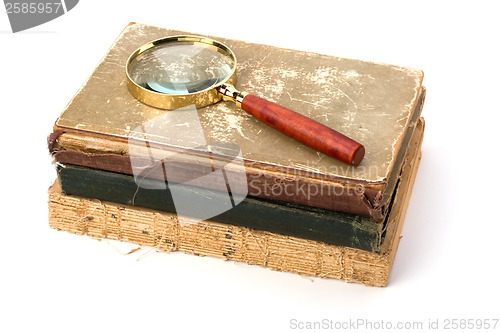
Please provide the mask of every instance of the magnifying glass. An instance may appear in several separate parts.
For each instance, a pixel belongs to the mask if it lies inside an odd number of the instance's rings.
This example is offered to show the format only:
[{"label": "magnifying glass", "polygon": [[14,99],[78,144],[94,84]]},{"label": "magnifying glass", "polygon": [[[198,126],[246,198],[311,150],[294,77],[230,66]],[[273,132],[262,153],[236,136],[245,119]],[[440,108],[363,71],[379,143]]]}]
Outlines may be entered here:
[{"label": "magnifying glass", "polygon": [[168,110],[172,110],[191,105],[203,107],[222,100],[235,102],[238,107],[284,134],[314,149],[348,164],[356,166],[362,161],[365,153],[364,146],[342,134],[318,122],[298,113],[254,95],[238,91],[234,86],[236,78],[236,58],[233,52],[222,43],[203,37],[182,35],[164,38],[147,43],[135,51],[127,60],[126,71],[129,89],[133,96],[147,105]]}]

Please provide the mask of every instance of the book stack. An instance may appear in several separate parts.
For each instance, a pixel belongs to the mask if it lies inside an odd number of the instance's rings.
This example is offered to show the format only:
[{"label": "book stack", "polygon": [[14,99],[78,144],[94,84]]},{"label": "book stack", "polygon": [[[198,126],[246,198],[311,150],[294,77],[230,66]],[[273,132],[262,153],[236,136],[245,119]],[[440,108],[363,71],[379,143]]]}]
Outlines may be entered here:
[{"label": "book stack", "polygon": [[52,228],[99,239],[106,238],[135,243],[162,251],[176,251],[249,263],[275,270],[361,283],[372,286],[386,286],[396,253],[405,215],[421,155],[424,121],[420,116],[425,96],[422,71],[413,69],[285,49],[215,37],[234,51],[238,60],[237,87],[301,113],[362,143],[366,149],[365,159],[358,167],[350,166],[316,151],[290,138],[248,115],[231,103],[222,101],[202,108],[186,107],[179,110],[167,111],[148,106],[135,99],[126,88],[125,64],[130,54],[149,41],[169,36],[193,34],[139,24],[129,24],[57,120],[47,142],[56,164],[58,179],[49,190],[49,223]]}]

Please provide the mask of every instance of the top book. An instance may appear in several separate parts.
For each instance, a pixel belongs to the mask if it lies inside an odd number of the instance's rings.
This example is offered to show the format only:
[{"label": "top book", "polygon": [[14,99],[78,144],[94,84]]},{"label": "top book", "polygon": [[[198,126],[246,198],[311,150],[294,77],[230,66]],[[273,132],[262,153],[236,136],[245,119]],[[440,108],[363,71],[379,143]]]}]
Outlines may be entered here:
[{"label": "top book", "polygon": [[[237,60],[236,87],[291,109],[338,131],[364,145],[366,150],[365,158],[358,167],[350,166],[312,149],[290,138],[240,110],[232,103],[223,101],[194,110],[197,119],[183,122],[188,112],[176,120],[175,129],[169,124],[173,113],[146,105],[132,96],[127,87],[125,65],[130,55],[141,46],[153,40],[176,35],[194,35],[190,33],[139,24],[131,24],[125,28],[87,80],[56,121],[49,145],[56,161],[83,165],[124,173],[134,173],[132,158],[136,153],[141,159],[146,156],[130,146],[142,147],[146,142],[147,149],[199,152],[206,152],[206,147],[200,146],[200,140],[205,143],[222,142],[235,144],[240,150],[248,181],[248,195],[369,216],[381,222],[385,216],[397,181],[406,147],[422,108],[425,90],[422,85],[423,73],[415,69],[286,49],[218,37],[210,37],[225,44],[235,53]],[[186,130],[191,127],[200,128],[201,133],[193,134]]]}]

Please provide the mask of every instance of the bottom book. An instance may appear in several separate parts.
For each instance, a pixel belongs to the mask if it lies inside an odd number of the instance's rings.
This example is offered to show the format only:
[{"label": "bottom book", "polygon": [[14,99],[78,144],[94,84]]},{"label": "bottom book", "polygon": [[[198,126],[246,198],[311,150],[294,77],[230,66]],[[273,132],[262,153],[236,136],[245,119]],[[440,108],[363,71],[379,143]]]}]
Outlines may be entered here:
[{"label": "bottom book", "polygon": [[401,172],[385,235],[389,240],[381,253],[377,253],[336,245],[237,226],[207,221],[181,226],[176,214],[63,194],[57,182],[49,188],[49,225],[55,229],[99,239],[106,238],[136,243],[142,246],[153,247],[160,251],[181,251],[191,254],[217,257],[227,260],[239,261],[268,268],[274,270],[319,277],[340,279],[349,282],[356,282],[371,286],[386,286],[399,243],[399,239],[421,156],[421,147],[425,122],[420,118],[407,151]]}]

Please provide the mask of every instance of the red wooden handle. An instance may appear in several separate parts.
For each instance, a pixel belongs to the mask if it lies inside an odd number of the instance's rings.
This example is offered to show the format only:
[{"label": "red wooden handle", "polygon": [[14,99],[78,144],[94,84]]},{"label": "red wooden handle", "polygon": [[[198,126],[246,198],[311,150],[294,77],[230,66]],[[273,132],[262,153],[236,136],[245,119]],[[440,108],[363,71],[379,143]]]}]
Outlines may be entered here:
[{"label": "red wooden handle", "polygon": [[292,138],[314,149],[348,164],[356,166],[362,161],[365,153],[365,149],[363,145],[332,129],[314,120],[274,103],[250,94],[247,94],[241,102],[241,108],[250,114],[272,127]]}]

